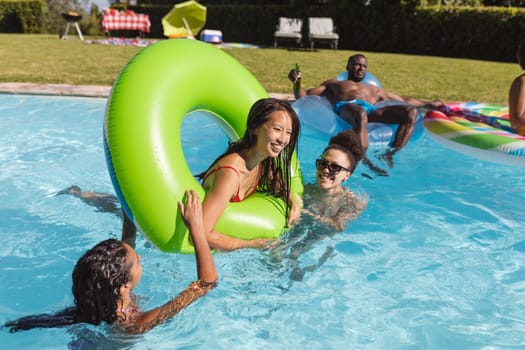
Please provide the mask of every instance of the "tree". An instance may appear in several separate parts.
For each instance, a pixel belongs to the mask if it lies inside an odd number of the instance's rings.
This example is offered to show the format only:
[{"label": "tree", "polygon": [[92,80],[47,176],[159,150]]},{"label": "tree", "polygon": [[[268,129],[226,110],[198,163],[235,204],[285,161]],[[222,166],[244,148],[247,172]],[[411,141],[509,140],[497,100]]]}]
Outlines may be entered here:
[{"label": "tree", "polygon": [[62,13],[74,11],[80,14],[83,18],[87,17],[84,8],[87,8],[89,0],[46,0],[46,9],[44,14],[43,27],[43,31],[46,33],[62,34],[65,27],[66,23],[63,17],[62,18]]}]

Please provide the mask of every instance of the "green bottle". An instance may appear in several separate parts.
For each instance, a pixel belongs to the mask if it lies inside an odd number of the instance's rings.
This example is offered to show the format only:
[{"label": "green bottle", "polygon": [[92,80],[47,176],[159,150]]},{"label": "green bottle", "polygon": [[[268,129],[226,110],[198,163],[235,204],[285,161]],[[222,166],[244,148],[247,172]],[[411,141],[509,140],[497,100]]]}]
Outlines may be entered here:
[{"label": "green bottle", "polygon": [[[295,84],[294,82],[294,91],[299,91],[301,87],[301,77],[299,76],[296,82]],[[295,65],[295,70],[297,73],[301,73],[300,72],[299,64],[297,62]]]}]

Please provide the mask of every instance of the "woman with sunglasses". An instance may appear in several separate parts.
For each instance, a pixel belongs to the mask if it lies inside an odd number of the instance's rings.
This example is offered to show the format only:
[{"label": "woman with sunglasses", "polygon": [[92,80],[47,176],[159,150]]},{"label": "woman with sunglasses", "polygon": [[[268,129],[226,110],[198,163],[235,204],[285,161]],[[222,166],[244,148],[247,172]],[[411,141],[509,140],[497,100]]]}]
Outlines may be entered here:
[{"label": "woman with sunglasses", "polygon": [[290,278],[295,281],[302,281],[306,272],[310,272],[319,268],[333,253],[333,247],[328,247],[315,264],[304,267],[299,266],[299,256],[311,249],[314,244],[320,240],[345,229],[348,222],[357,218],[367,205],[367,199],[352,192],[343,183],[348,180],[359,162],[363,157],[364,153],[358,134],[352,130],[345,130],[331,138],[328,145],[316,161],[316,184],[305,184],[303,195],[304,208],[301,223],[290,231],[287,242],[274,250],[275,256],[280,260],[286,257],[289,261],[291,272]]},{"label": "woman with sunglasses", "polygon": [[323,223],[330,225],[338,231],[344,230],[348,221],[357,218],[367,205],[367,199],[356,195],[343,185],[350,177],[364,154],[359,138],[356,132],[352,130],[345,130],[331,138],[328,145],[324,150],[320,158],[316,160],[316,173],[317,185],[309,184],[305,186],[304,195],[304,213]]}]

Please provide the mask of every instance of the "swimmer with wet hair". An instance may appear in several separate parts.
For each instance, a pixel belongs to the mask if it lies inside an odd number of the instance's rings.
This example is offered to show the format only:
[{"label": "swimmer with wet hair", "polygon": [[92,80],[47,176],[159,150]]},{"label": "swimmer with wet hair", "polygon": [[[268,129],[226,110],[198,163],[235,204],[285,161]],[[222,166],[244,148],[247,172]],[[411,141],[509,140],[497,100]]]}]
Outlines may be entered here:
[{"label": "swimmer with wet hair", "polygon": [[144,333],[179,313],[183,309],[207,293],[217,285],[218,276],[211,252],[205,234],[202,215],[202,205],[198,196],[194,191],[186,191],[186,203],[179,202],[179,207],[182,218],[189,230],[194,245],[198,279],[193,282],[176,297],[163,305],[148,311],[141,310],[137,304],[137,298],[132,292],[140,281],[142,274],[140,257],[131,246],[124,242],[113,239],[104,240],[89,250],[77,261],[72,274],[73,285],[72,289],[75,305],[54,314],[44,314],[27,316],[4,324],[12,332],[37,328],[45,328],[62,327],[78,323],[87,323],[95,325],[105,322],[126,333]]}]

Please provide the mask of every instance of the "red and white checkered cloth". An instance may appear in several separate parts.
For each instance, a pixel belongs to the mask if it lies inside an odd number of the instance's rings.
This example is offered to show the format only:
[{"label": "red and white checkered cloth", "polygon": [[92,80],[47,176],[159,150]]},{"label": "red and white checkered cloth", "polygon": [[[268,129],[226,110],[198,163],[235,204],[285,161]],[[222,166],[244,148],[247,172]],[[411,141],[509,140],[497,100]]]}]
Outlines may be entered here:
[{"label": "red and white checkered cloth", "polygon": [[116,11],[112,14],[105,13],[103,16],[102,23],[105,32],[112,30],[137,30],[145,33],[149,33],[151,24],[150,21],[149,16],[145,14],[128,14]]}]

